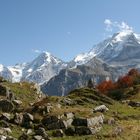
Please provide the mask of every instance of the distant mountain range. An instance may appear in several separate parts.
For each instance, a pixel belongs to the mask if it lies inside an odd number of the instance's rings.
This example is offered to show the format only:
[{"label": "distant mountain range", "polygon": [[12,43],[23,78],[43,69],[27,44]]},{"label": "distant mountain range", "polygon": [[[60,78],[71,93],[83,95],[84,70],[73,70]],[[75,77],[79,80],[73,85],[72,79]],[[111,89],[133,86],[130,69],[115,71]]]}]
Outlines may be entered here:
[{"label": "distant mountain range", "polygon": [[98,83],[103,80],[110,79],[115,80],[121,75],[127,72],[131,68],[140,68],[140,35],[137,34],[129,30],[117,33],[96,45],[94,45],[92,49],[88,52],[77,55],[73,60],[69,62],[65,62],[61,60],[47,52],[42,53],[36,58],[32,61],[28,63],[20,64],[13,66],[6,67],[1,64],[0,67],[0,75],[11,81],[15,82],[24,81],[34,82],[40,84],[44,92],[50,95],[65,95],[71,90],[75,88],[81,87],[85,85],[89,78],[91,78]]}]

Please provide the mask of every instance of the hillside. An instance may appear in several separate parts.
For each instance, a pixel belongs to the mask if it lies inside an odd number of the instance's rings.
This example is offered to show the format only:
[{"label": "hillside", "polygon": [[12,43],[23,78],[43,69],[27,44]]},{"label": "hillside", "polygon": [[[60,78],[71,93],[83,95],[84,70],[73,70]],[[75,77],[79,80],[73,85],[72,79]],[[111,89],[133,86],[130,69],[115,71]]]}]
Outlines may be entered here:
[{"label": "hillside", "polygon": [[[18,83],[14,84],[1,79],[0,86],[1,99],[0,102],[1,106],[0,125],[0,137],[4,139],[4,140],[10,136],[12,136],[14,140],[18,139],[21,140],[26,139],[33,140],[38,140],[43,138],[46,140],[50,139],[55,140],[83,140],[87,139],[89,140],[104,139],[117,140],[125,139],[129,140],[136,139],[136,140],[140,138],[139,134],[140,128],[140,120],[139,122],[140,114],[140,107],[134,107],[128,104],[128,99],[132,101],[136,102],[140,101],[140,85],[137,85],[137,88],[134,89],[130,88],[125,88],[124,91],[125,92],[131,91],[131,97],[126,98],[125,100],[119,101],[114,100],[102,94],[96,89],[84,88],[76,89],[72,91],[66,96],[62,97],[54,96],[48,96],[44,97],[35,86],[34,84],[24,83]],[[14,99],[10,98],[6,98],[4,91],[2,87],[6,87],[14,94]],[[8,104],[3,104],[2,100],[6,100]],[[3,113],[6,111],[8,113]]]}]

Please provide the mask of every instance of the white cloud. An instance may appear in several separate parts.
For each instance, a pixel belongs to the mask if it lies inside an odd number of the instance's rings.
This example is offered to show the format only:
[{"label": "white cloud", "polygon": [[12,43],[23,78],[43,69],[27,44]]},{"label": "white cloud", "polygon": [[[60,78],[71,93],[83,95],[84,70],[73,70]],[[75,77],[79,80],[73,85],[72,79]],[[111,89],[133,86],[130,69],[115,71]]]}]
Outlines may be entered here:
[{"label": "white cloud", "polygon": [[112,32],[115,28],[115,30],[124,31],[133,31],[133,28],[129,26],[126,22],[122,21],[122,22],[113,21],[110,19],[105,19],[104,24],[106,25],[105,30],[108,32]]},{"label": "white cloud", "polygon": [[33,50],[31,50],[35,53],[41,53],[41,51],[37,49]]},{"label": "white cloud", "polygon": [[110,19],[105,19],[104,23],[106,26],[105,30],[106,28],[106,32],[107,31],[111,32],[112,30],[112,23]]}]

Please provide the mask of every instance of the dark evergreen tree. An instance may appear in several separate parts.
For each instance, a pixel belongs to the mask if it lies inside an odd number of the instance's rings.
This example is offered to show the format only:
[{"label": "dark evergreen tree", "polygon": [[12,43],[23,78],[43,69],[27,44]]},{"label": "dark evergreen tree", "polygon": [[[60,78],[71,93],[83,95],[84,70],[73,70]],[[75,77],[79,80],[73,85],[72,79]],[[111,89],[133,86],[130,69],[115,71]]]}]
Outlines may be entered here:
[{"label": "dark evergreen tree", "polygon": [[92,79],[89,79],[87,86],[89,88],[94,88],[94,85]]}]

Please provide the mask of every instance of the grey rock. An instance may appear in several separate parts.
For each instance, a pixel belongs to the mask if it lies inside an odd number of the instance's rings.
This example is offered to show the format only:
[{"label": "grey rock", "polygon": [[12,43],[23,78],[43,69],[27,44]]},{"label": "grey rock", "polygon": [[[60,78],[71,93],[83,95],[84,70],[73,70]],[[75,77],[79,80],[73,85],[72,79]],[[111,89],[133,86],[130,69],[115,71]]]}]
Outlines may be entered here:
[{"label": "grey rock", "polygon": [[61,129],[57,129],[59,130],[55,130],[52,135],[55,137],[63,137],[64,135],[63,130]]},{"label": "grey rock", "polygon": [[14,100],[12,101],[15,106],[18,107],[21,105],[22,105],[22,101],[20,100]]},{"label": "grey rock", "polygon": [[75,131],[75,127],[71,127],[73,126],[69,127],[65,130],[65,134],[68,136],[74,136],[76,134]]},{"label": "grey rock", "polygon": [[115,137],[121,135],[122,131],[123,133],[123,128],[119,126],[118,126],[113,130],[112,135],[113,136]]},{"label": "grey rock", "polygon": [[74,113],[70,112],[65,112],[64,115],[67,119],[71,119],[74,118]]},{"label": "grey rock", "polygon": [[44,139],[43,138],[43,137],[39,135],[35,135],[33,138],[35,139],[33,140],[46,140]]},{"label": "grey rock", "polygon": [[24,132],[18,139],[19,140],[28,140],[29,139],[28,135]]},{"label": "grey rock", "polygon": [[128,105],[132,106],[133,107],[140,107],[140,102],[130,101],[129,101]]},{"label": "grey rock", "polygon": [[8,89],[4,86],[0,84],[0,96],[6,96],[7,94],[6,95],[7,90]]},{"label": "grey rock", "polygon": [[14,108],[14,106],[12,102],[8,100],[0,100],[0,110],[2,110],[4,112],[12,112]]},{"label": "grey rock", "polygon": [[22,124],[23,120],[23,114],[19,113],[20,114],[17,113],[16,112],[13,120],[15,124],[20,125]]},{"label": "grey rock", "polygon": [[48,135],[45,130],[44,128],[40,127],[41,128],[37,128],[39,129],[35,131],[36,135],[40,135],[41,136],[46,140],[48,139]]},{"label": "grey rock", "polygon": [[58,116],[46,116],[42,119],[42,123],[45,125],[48,125],[53,123],[57,123],[59,121],[60,117]]},{"label": "grey rock", "polygon": [[11,116],[9,113],[2,113],[1,117],[0,115],[0,120],[3,120],[8,122],[9,120],[10,122]]},{"label": "grey rock", "polygon": [[103,125],[104,119],[104,115],[100,115],[95,117],[89,118],[85,119],[87,118],[76,118],[74,119],[72,124],[75,126],[85,126],[89,127],[100,126],[102,123]]},{"label": "grey rock", "polygon": [[0,134],[0,140],[6,140],[6,136]]},{"label": "grey rock", "polygon": [[50,130],[62,129],[66,129],[67,128],[67,124],[66,121],[62,120],[59,120],[58,122],[47,125],[47,129]]},{"label": "grey rock", "polygon": [[93,111],[96,112],[107,112],[109,110],[105,105],[101,105],[96,107],[95,107]]}]

